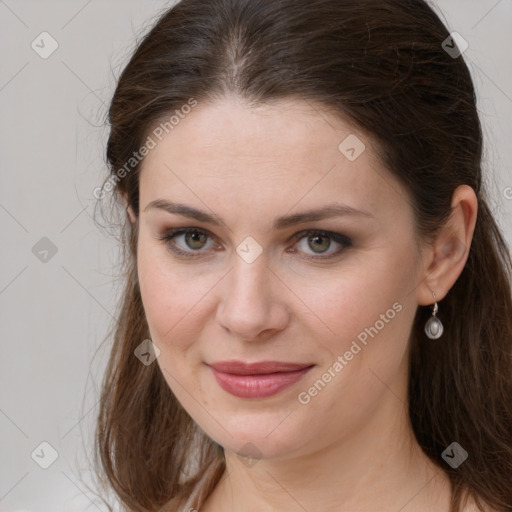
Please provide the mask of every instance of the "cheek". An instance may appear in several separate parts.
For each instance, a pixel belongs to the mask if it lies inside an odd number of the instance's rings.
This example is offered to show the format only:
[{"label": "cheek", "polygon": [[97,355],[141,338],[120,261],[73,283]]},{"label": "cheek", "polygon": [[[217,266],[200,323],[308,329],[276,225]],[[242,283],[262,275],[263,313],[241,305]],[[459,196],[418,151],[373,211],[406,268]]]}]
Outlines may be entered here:
[{"label": "cheek", "polygon": [[318,272],[313,276],[303,276],[291,284],[310,311],[312,320],[307,323],[317,322],[320,330],[318,334],[324,334],[329,339],[346,339],[354,337],[360,332],[378,322],[380,328],[381,313],[386,326],[394,322],[395,317],[399,322],[400,316],[395,310],[415,296],[410,293],[414,277],[403,262],[394,261],[394,255],[381,252],[367,261],[353,261],[335,271]]},{"label": "cheek", "polygon": [[183,406],[188,410],[193,410],[195,403],[190,394],[200,397],[201,393],[197,390],[198,382],[195,365],[184,364],[190,349],[199,337],[202,326],[197,317],[202,298],[209,287],[199,279],[193,281],[187,272],[180,272],[178,266],[170,264],[170,258],[159,248],[141,245],[138,251],[138,274],[142,301],[151,339],[160,351],[157,362],[169,387]]},{"label": "cheek", "polygon": [[[322,358],[322,364],[314,376],[304,381],[297,397],[310,430],[322,429],[326,436],[336,435],[340,428],[349,431],[356,428],[384,401],[392,395],[401,396],[402,387],[406,381],[408,339],[415,311],[415,305],[410,296],[405,300],[399,289],[394,287],[383,287],[380,293],[373,289],[375,276],[369,274],[363,279],[345,280],[343,290],[329,289],[331,300],[324,301],[323,308],[319,308],[321,318],[336,335],[312,337]],[[325,411],[329,411],[327,422]]]},{"label": "cheek", "polygon": [[[325,355],[320,373],[327,371],[344,377],[331,379],[336,383],[333,388],[340,386],[339,390],[364,392],[371,396],[383,387],[378,378],[389,383],[403,366],[416,307],[415,297],[412,292],[415,275],[411,249],[402,250],[384,250],[376,252],[372,257],[346,266],[337,273],[331,273],[329,278],[315,279],[315,287],[310,287],[305,301],[315,314],[307,327]],[[337,356],[342,356],[341,366]]]},{"label": "cheek", "polygon": [[173,263],[170,255],[163,249],[147,243],[142,239],[138,249],[138,275],[142,301],[149,328],[154,342],[158,344],[161,349],[166,350],[172,344],[173,349],[185,348],[186,344],[194,335],[199,333],[202,325],[197,321],[197,316],[207,303],[209,290],[213,289],[215,282],[215,276],[194,270],[192,265],[188,265]]}]

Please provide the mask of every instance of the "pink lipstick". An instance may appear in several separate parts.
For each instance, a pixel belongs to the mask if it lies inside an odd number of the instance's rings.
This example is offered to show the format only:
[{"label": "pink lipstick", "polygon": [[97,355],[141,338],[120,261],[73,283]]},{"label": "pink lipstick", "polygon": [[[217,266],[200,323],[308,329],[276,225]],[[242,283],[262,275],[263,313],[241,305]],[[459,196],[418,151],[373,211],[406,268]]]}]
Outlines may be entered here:
[{"label": "pink lipstick", "polygon": [[231,394],[241,398],[264,398],[274,395],[300,380],[315,364],[290,363],[274,361],[266,361],[258,363],[248,363],[233,360],[213,363],[209,365],[220,387]]}]

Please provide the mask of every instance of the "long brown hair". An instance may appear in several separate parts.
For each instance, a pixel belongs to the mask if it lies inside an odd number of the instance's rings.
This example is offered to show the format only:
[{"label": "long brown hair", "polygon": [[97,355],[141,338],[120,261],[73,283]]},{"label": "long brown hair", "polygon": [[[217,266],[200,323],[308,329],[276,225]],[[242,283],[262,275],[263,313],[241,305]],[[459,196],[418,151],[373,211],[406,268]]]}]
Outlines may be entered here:
[{"label": "long brown hair", "polygon": [[[482,180],[482,134],[472,78],[463,57],[446,50],[455,47],[451,35],[431,6],[425,0],[183,0],[166,11],[139,43],[119,79],[108,113],[110,131],[106,154],[110,171],[107,186],[97,197],[104,203],[107,189],[118,206],[124,194],[138,217],[139,201],[138,175],[141,160],[133,154],[157,139],[157,126],[173,129],[171,115],[184,116],[195,104],[237,95],[253,105],[292,97],[318,103],[350,120],[371,136],[382,164],[403,183],[411,198],[418,233],[428,240],[449,217],[453,191],[463,183],[473,188],[478,198],[478,216],[466,267],[439,307],[445,328],[443,344],[428,343],[423,328],[432,311],[427,307],[418,307],[413,325],[409,383],[409,413],[414,434],[425,453],[448,474],[452,485],[451,512],[459,511],[466,493],[500,511],[512,510],[512,336],[511,257],[505,241],[491,213]],[[126,283],[113,333],[113,344],[103,383],[96,435],[95,463],[104,475],[105,488],[112,488],[128,511],[179,510],[207,468],[215,468],[202,490],[203,498],[212,490],[225,468],[223,449],[201,431],[173,395],[157,364],[143,365],[133,352],[149,336],[136,271],[137,222],[132,226],[126,217],[122,229],[123,267]],[[440,455],[455,440],[469,453],[468,460],[453,470]]]}]

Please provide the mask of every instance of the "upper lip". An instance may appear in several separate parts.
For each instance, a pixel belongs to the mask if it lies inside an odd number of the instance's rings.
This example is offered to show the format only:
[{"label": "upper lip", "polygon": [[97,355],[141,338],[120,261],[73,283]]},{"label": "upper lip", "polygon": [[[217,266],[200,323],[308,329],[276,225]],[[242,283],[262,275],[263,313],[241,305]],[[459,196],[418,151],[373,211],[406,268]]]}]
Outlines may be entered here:
[{"label": "upper lip", "polygon": [[293,363],[277,361],[265,361],[252,363],[248,363],[237,360],[232,360],[228,361],[219,361],[208,365],[221,372],[238,375],[250,375],[267,374],[279,372],[286,372],[297,371],[312,366],[311,362],[307,364],[301,363]]}]

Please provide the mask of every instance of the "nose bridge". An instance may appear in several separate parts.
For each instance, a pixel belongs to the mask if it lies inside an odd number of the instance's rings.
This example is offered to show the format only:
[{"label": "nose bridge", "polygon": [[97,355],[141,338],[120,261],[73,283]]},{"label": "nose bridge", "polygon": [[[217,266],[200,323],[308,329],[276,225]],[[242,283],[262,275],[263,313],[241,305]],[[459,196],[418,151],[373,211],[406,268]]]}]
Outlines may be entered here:
[{"label": "nose bridge", "polygon": [[270,283],[269,277],[268,260],[265,254],[261,253],[254,261],[250,262],[237,254],[234,258],[234,264],[228,281],[228,294],[225,298],[233,299],[245,303],[250,302],[253,307],[258,307],[257,301],[263,303],[268,296]]},{"label": "nose bridge", "polygon": [[223,287],[221,301],[217,315],[218,322],[232,332],[245,339],[256,339],[260,331],[281,328],[284,324],[286,315],[285,310],[275,296],[275,283],[272,274],[267,266],[269,261],[262,252],[254,261],[248,262],[241,256],[235,254],[232,269]]}]

